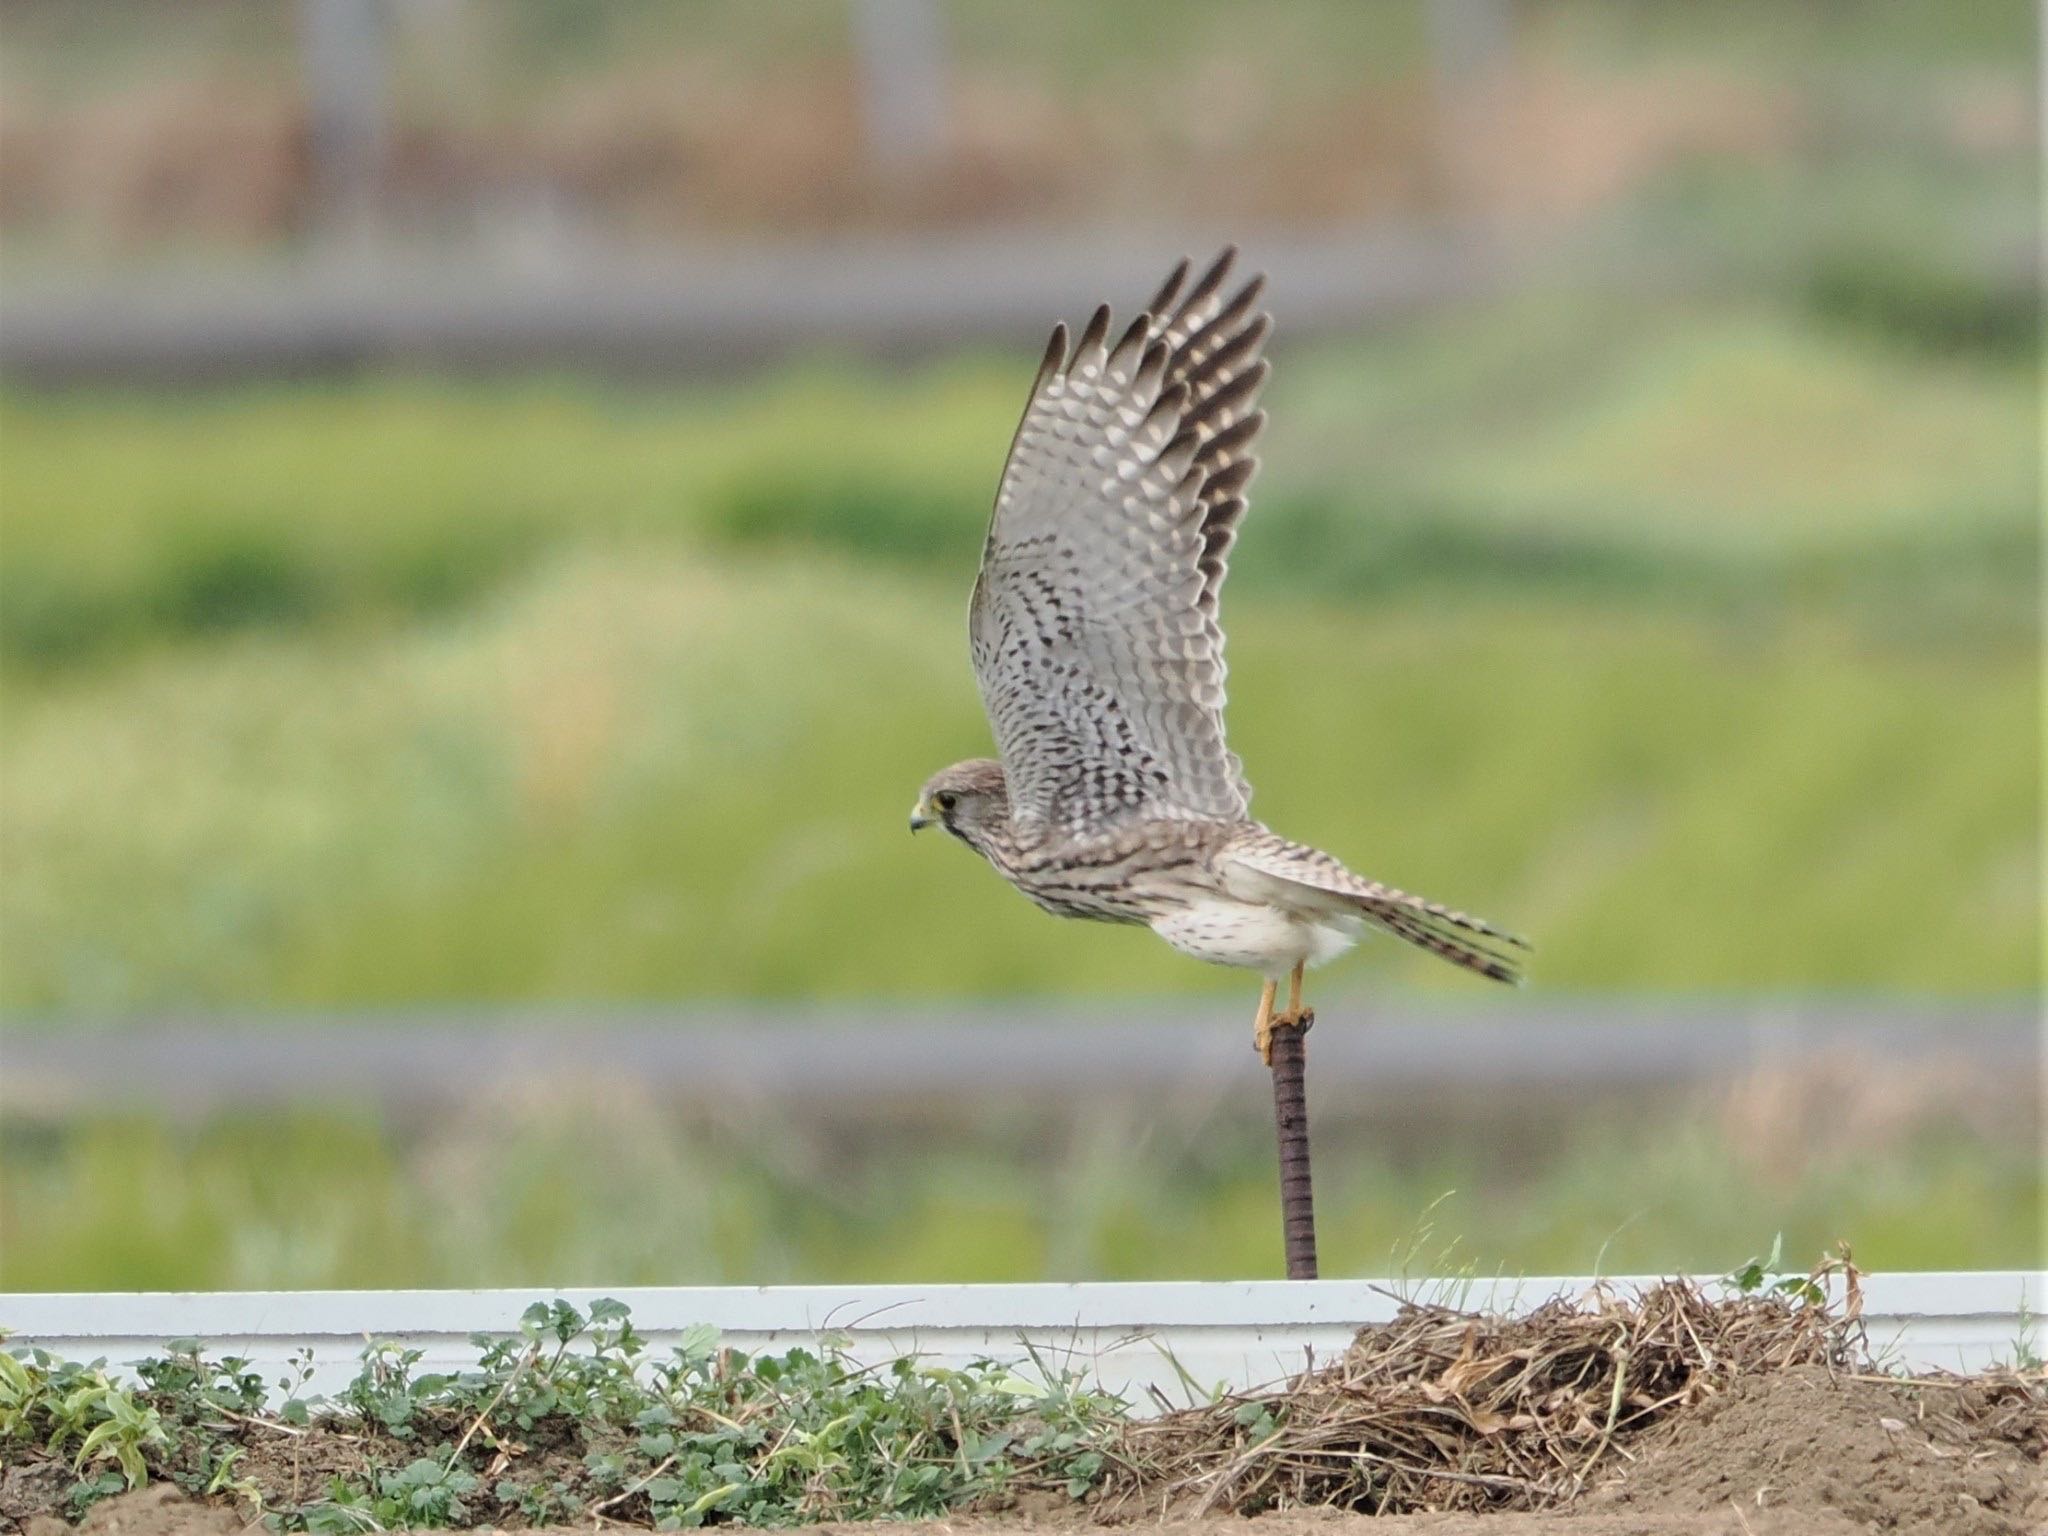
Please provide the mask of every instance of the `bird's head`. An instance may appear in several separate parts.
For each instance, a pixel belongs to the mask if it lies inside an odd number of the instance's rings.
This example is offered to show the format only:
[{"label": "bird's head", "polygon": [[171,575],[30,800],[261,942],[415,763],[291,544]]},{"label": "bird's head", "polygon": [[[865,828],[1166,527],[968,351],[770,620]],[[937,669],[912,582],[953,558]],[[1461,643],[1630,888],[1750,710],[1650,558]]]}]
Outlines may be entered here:
[{"label": "bird's head", "polygon": [[929,825],[937,825],[976,846],[1008,820],[1009,808],[1004,773],[1001,763],[991,759],[973,759],[951,765],[934,775],[922,788],[909,820],[913,833]]}]

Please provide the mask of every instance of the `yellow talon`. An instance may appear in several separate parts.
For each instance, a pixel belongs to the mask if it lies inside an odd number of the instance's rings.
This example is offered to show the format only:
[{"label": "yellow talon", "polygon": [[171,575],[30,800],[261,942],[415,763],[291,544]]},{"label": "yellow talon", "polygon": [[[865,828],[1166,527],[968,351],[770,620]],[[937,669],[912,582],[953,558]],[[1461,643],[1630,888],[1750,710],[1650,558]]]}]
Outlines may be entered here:
[{"label": "yellow talon", "polygon": [[1264,983],[1254,1025],[1254,1045],[1263,1063],[1270,1067],[1271,1063],[1273,1010],[1277,989],[1277,981],[1269,979]]},{"label": "yellow talon", "polygon": [[1263,1063],[1269,1067],[1272,1063],[1272,1031],[1275,1025],[1293,1026],[1305,1033],[1313,1021],[1313,1012],[1303,1006],[1302,991],[1305,965],[1297,964],[1290,975],[1288,1007],[1284,1012],[1276,1013],[1275,1008],[1278,980],[1268,980],[1264,986],[1254,1027],[1254,1043]]}]

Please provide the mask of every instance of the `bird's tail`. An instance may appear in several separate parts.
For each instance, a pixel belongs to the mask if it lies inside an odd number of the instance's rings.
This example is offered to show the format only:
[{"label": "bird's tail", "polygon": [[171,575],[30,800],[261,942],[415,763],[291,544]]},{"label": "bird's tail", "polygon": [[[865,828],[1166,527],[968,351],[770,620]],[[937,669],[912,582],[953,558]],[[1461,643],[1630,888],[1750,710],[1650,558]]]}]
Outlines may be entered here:
[{"label": "bird's tail", "polygon": [[1230,848],[1228,858],[1243,869],[1284,883],[1298,893],[1313,893],[1326,909],[1355,911],[1371,923],[1454,964],[1500,982],[1519,985],[1523,979],[1523,958],[1532,947],[1525,939],[1455,909],[1359,875],[1328,854],[1256,828]]},{"label": "bird's tail", "polygon": [[1454,964],[1499,982],[1519,986],[1524,979],[1523,958],[1531,948],[1527,940],[1440,904],[1384,886],[1379,894],[1353,898],[1368,920],[1387,931]]}]

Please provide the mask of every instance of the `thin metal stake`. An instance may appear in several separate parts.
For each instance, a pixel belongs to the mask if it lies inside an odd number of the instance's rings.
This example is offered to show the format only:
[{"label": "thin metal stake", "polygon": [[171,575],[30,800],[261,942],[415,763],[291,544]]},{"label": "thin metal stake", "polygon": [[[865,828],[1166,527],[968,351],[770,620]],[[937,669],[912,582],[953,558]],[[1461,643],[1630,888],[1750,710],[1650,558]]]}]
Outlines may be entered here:
[{"label": "thin metal stake", "polygon": [[1305,1091],[1305,1035],[1314,1018],[1313,1013],[1305,1010],[1298,1024],[1274,1022],[1271,1029],[1271,1069],[1273,1082],[1286,1268],[1289,1279],[1316,1279],[1318,1274],[1307,1106]]}]

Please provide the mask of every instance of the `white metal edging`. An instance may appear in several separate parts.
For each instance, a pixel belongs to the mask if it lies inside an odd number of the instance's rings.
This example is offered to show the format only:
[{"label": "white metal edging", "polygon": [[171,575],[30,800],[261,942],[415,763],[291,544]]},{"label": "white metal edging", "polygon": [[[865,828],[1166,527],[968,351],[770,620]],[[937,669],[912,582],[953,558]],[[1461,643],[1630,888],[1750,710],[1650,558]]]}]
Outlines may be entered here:
[{"label": "white metal edging", "polygon": [[[729,1346],[751,1353],[783,1351],[830,1333],[862,1362],[915,1353],[931,1363],[958,1365],[979,1357],[1017,1362],[1030,1349],[1088,1372],[1100,1386],[1143,1404],[1156,1388],[1177,1402],[1188,1396],[1181,1372],[1206,1386],[1259,1386],[1341,1353],[1360,1325],[1392,1319],[1403,1296],[1481,1311],[1520,1312],[1554,1296],[1581,1296],[1597,1282],[1584,1276],[1467,1281],[1363,1280],[916,1286],[837,1286],[208,1293],[51,1293],[0,1295],[0,1326],[13,1331],[12,1345],[36,1345],[62,1357],[127,1364],[178,1338],[202,1339],[211,1355],[239,1355],[274,1377],[298,1350],[313,1350],[312,1392],[334,1393],[352,1377],[366,1339],[391,1340],[424,1352],[418,1370],[457,1371],[474,1366],[473,1334],[509,1335],[533,1300],[560,1297],[583,1309],[605,1295],[625,1303],[655,1355],[665,1354],[686,1328],[709,1323]],[[1968,1370],[2011,1359],[2048,1287],[2044,1273],[1960,1271],[1882,1274],[1863,1277],[1864,1319],[1874,1351],[1904,1368]],[[1616,1277],[1600,1282],[1623,1293],[1658,1283],[1654,1277]]]}]

